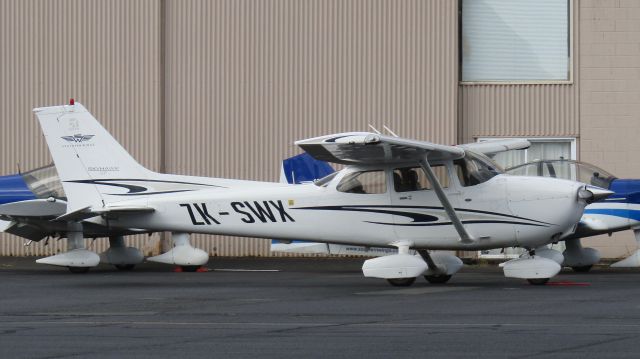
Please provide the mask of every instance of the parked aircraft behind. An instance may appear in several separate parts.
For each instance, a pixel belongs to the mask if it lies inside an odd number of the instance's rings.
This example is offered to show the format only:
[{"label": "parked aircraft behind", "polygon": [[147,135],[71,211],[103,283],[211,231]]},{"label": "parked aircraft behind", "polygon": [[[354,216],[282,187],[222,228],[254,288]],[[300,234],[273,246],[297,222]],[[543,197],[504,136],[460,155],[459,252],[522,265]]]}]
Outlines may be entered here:
[{"label": "parked aircraft behind", "polygon": [[[571,267],[577,271],[587,271],[600,260],[600,253],[595,248],[583,248],[579,239],[602,234],[607,234],[632,229],[640,248],[640,179],[620,179],[600,168],[588,163],[569,160],[539,160],[508,168],[507,173],[515,175],[538,176],[567,179],[577,181],[607,189],[613,192],[611,196],[590,204],[586,208],[575,233],[565,239],[566,247],[563,265]],[[611,267],[640,267],[640,250],[636,250],[633,254],[619,262],[614,263]]]},{"label": "parked aircraft behind", "polygon": [[[43,240],[48,241],[52,238],[59,239],[67,236],[68,224],[64,221],[54,221],[58,217],[64,215],[67,211],[67,199],[54,165],[50,165],[17,174],[0,176],[0,231],[12,234],[36,242]],[[145,258],[139,249],[125,246],[124,235],[146,233],[142,230],[110,228],[104,225],[88,222],[83,225],[84,236],[91,238],[109,237],[110,248],[100,255],[100,262],[111,264],[121,270],[131,270]],[[81,267],[69,266],[72,271],[84,271]]]},{"label": "parked aircraft behind", "polygon": [[[83,248],[84,223],[88,222],[122,230],[173,231],[175,247],[168,252],[150,259],[180,265],[202,265],[209,259],[206,253],[190,246],[188,233],[206,233],[271,238],[314,240],[323,242],[398,248],[398,254],[367,260],[362,267],[365,276],[383,278],[396,285],[409,285],[421,274],[431,281],[445,281],[461,267],[458,257],[430,255],[428,249],[473,250],[519,245],[531,249],[572,235],[585,205],[611,193],[571,181],[547,178],[507,176],[488,158],[464,148],[391,137],[370,133],[344,133],[295,142],[316,159],[347,165],[344,169],[312,184],[300,185],[182,176],[154,173],[139,165],[93,117],[81,104],[35,109],[68,199],[66,213],[54,220],[66,222],[71,251],[39,260],[45,263],[81,268],[95,266],[98,261],[97,255]],[[515,260],[504,266],[505,276],[526,279],[533,283],[543,283],[561,270],[556,262],[532,253],[532,257]],[[416,249],[421,256],[408,255],[409,249]]]}]

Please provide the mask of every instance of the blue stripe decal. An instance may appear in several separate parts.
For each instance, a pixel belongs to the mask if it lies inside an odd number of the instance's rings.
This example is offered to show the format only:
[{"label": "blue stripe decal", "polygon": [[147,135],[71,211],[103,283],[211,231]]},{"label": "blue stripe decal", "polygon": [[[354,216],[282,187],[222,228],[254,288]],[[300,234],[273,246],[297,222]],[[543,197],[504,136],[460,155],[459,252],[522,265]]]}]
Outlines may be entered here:
[{"label": "blue stripe decal", "polygon": [[618,209],[585,209],[584,214],[597,214],[615,216],[617,217],[633,219],[633,220],[640,221],[640,210]]}]

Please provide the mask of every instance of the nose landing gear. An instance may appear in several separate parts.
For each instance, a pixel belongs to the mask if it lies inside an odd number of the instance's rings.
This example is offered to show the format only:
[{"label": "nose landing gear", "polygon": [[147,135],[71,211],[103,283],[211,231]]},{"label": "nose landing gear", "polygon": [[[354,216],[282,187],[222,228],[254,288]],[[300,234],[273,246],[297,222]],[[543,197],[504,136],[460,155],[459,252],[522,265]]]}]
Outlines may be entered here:
[{"label": "nose landing gear", "polygon": [[[536,249],[530,249],[527,256],[511,260],[503,264],[504,277],[526,279],[531,285],[544,285],[553,277],[559,273],[561,269],[556,253],[548,253],[536,255]],[[546,254],[552,254],[554,259],[550,259],[545,257]],[[549,251],[554,251],[549,249],[545,249]],[[541,252],[545,250],[541,248]]]}]

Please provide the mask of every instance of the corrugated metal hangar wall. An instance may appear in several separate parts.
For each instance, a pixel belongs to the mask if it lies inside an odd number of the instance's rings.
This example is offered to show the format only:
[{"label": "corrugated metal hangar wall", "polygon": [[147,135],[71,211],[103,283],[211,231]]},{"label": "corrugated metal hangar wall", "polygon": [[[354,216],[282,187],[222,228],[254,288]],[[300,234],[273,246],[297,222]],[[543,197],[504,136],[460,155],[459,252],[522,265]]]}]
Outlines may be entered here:
[{"label": "corrugated metal hangar wall", "polygon": [[[2,50],[0,104],[2,173],[15,173],[17,162],[23,170],[45,165],[51,161],[31,108],[62,103],[73,97],[84,104],[142,164],[152,169],[184,174],[278,181],[280,160],[299,152],[293,145],[294,140],[340,131],[367,130],[367,124],[388,125],[400,134],[443,143],[456,143],[457,51],[457,4],[451,1],[247,1],[239,0],[217,1],[32,1],[13,0],[0,2],[0,46]],[[196,235],[193,244],[215,255],[268,255],[269,241]],[[5,236],[0,239],[2,254],[39,254],[62,249],[52,242],[47,249],[36,243],[24,249],[22,240]],[[150,241],[143,237],[134,240],[135,245],[151,250],[157,247],[157,239]],[[106,246],[106,240],[98,240],[94,246]]]},{"label": "corrugated metal hangar wall", "polygon": [[[214,0],[210,1],[146,0],[1,0],[0,5],[0,173],[7,174],[48,164],[51,160],[31,108],[62,103],[73,97],[84,104],[142,164],[153,170],[184,174],[277,181],[281,159],[299,152],[293,145],[293,140],[340,131],[367,130],[367,124],[391,126],[400,135],[443,143],[468,142],[483,136],[553,136],[578,138],[578,155],[623,177],[640,177],[640,161],[632,161],[639,151],[640,93],[640,1],[628,0],[588,0],[572,2],[572,82],[561,84],[458,84],[458,1],[441,0]],[[193,244],[215,255],[268,255],[269,241],[197,235]],[[0,237],[0,254],[44,254],[63,249],[64,243],[34,244],[25,248],[21,239],[5,236]],[[159,236],[131,238],[132,243],[148,252],[159,250]],[[619,251],[636,248],[629,233],[617,235]],[[104,249],[107,240],[98,240],[93,248]]]}]

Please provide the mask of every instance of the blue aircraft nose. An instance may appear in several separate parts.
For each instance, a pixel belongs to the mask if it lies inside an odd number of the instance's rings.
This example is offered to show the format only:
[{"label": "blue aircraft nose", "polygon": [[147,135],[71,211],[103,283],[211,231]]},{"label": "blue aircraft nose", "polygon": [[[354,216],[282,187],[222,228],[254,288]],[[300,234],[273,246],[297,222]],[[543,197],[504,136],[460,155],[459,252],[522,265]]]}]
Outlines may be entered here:
[{"label": "blue aircraft nose", "polygon": [[617,193],[627,193],[640,192],[640,179],[616,179],[612,181],[609,189]]},{"label": "blue aircraft nose", "polygon": [[0,176],[0,204],[10,203],[27,200],[36,199],[34,193],[29,188],[21,175],[17,174],[12,175]]}]

